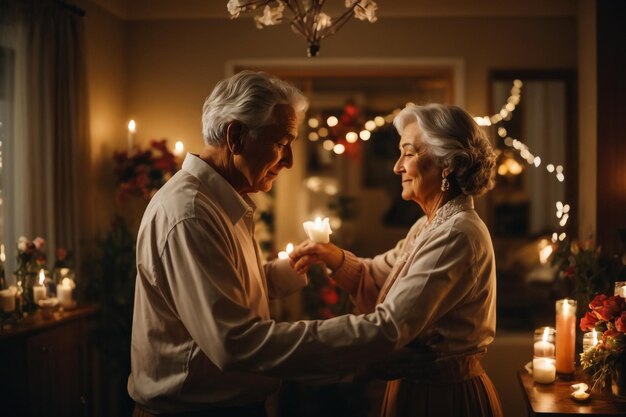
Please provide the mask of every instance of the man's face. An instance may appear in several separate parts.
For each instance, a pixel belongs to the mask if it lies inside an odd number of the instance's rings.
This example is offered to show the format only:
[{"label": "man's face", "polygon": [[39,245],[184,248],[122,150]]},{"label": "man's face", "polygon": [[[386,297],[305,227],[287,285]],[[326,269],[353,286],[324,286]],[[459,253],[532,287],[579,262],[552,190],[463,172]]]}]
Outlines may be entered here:
[{"label": "man's face", "polygon": [[293,109],[287,105],[277,105],[274,110],[273,115],[267,125],[259,129],[256,138],[247,138],[243,143],[242,152],[236,156],[238,160],[238,167],[246,182],[241,192],[250,193],[261,191],[266,192],[272,188],[273,182],[283,168],[290,168],[293,163],[292,143],[298,136],[297,118]]}]

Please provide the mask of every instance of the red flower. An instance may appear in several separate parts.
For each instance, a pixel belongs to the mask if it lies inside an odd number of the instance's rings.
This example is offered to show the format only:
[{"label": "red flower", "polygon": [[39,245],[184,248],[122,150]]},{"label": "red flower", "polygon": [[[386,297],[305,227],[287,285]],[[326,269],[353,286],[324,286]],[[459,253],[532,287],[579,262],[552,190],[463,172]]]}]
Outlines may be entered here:
[{"label": "red flower", "polygon": [[615,324],[616,330],[622,333],[626,333],[626,311],[622,311],[621,315],[617,318],[616,317]]},{"label": "red flower", "polygon": [[36,249],[36,250],[41,251],[43,250],[45,245],[45,241],[44,239],[40,237],[36,237],[33,241],[32,243],[33,243]]},{"label": "red flower", "polygon": [[595,313],[598,318],[605,321],[611,321],[622,312],[624,305],[624,299],[618,296],[611,296],[603,300],[601,307],[593,307]]},{"label": "red flower", "polygon": [[579,326],[582,331],[589,331],[594,329],[598,320],[596,316],[593,312],[589,311],[588,311],[583,318],[581,318]]},{"label": "red flower", "polygon": [[325,286],[320,289],[320,297],[326,305],[333,305],[338,303],[339,299],[338,295],[335,289]]},{"label": "red flower", "polygon": [[327,307],[320,309],[320,315],[321,315],[323,319],[329,319],[335,317],[335,316],[332,312],[332,311]]},{"label": "red flower", "polygon": [[56,249],[56,254],[55,254],[58,261],[64,261],[66,258],[68,254],[68,253],[67,249],[60,247]]}]

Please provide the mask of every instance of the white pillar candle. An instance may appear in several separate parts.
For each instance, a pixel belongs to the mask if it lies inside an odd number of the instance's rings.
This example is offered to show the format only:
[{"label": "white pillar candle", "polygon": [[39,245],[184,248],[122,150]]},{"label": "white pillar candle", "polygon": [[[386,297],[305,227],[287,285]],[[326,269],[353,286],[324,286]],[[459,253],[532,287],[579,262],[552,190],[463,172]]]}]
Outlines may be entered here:
[{"label": "white pillar candle", "polygon": [[45,279],[45,275],[43,271],[43,269],[41,269],[39,273],[39,285],[35,285],[33,288],[33,295],[34,303],[38,305],[39,301],[46,298],[46,288],[44,285]]},{"label": "white pillar candle", "polygon": [[64,307],[70,307],[73,305],[72,294],[73,287],[69,278],[64,278],[61,284],[57,285],[57,297],[60,303]]},{"label": "white pillar candle", "polygon": [[330,227],[329,220],[327,217],[322,220],[320,217],[317,217],[314,222],[310,221],[304,222],[303,225],[305,231],[309,239],[317,243],[329,243],[329,236],[332,232]]},{"label": "white pillar candle", "polygon": [[545,384],[549,384],[554,382],[556,377],[556,370],[555,363],[554,359],[548,358],[534,358],[533,361],[533,366],[532,370],[533,380],[538,383]]},{"label": "white pillar candle", "polygon": [[10,313],[15,311],[16,303],[16,297],[17,289],[15,286],[11,286],[7,289],[0,291],[0,305],[2,312],[6,313]]}]

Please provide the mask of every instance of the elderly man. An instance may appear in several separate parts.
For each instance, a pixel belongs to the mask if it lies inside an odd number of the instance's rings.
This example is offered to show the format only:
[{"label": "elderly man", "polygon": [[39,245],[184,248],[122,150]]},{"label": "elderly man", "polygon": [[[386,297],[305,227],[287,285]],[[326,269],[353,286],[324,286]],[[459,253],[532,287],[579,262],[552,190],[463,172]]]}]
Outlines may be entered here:
[{"label": "elderly man", "polygon": [[[304,286],[307,278],[295,273],[284,259],[263,265],[254,236],[253,203],[247,194],[268,191],[281,171],[293,165],[292,144],[298,134],[298,117],[306,110],[307,100],[296,88],[267,74],[243,71],[219,83],[203,105],[203,132],[205,147],[199,155],[187,155],[181,169],[153,197],[143,216],[137,243],[137,275],[131,353],[132,370],[128,383],[129,393],[136,403],[135,416],[165,415],[242,416],[265,416],[263,402],[280,385],[277,376],[312,374],[325,375],[354,367],[361,353],[369,357],[393,348],[394,341],[367,319],[353,327],[347,319],[324,322],[275,323],[269,319],[268,299],[288,294]],[[357,346],[363,343],[369,345],[366,354]]]}]

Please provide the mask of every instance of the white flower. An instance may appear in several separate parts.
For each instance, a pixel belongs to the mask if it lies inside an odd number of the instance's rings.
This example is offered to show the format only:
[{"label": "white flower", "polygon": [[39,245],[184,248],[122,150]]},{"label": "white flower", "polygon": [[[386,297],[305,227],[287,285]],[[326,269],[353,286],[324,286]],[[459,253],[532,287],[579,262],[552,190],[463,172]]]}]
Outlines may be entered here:
[{"label": "white flower", "polygon": [[374,0],[360,0],[359,4],[354,8],[354,13],[356,18],[360,20],[368,20],[371,24],[377,21],[376,11],[377,9],[377,5]]},{"label": "white flower", "polygon": [[327,27],[331,26],[332,22],[332,21],[331,17],[323,12],[320,12],[317,17],[316,22],[316,31],[320,31]]},{"label": "white flower", "polygon": [[27,248],[29,243],[29,241],[26,237],[22,236],[18,238],[18,246],[17,244],[18,249],[20,252],[24,252]]},{"label": "white flower", "polygon": [[241,12],[247,12],[253,10],[255,10],[257,6],[258,0],[229,0],[227,4],[227,9],[230,14],[232,19],[237,18]]},{"label": "white flower", "polygon": [[265,26],[270,26],[279,24],[282,22],[283,12],[285,5],[279,1],[277,6],[273,8],[267,5],[265,7],[262,16],[257,16],[254,18],[257,29],[261,29]]},{"label": "white flower", "polygon": [[242,0],[229,0],[227,4],[227,7],[228,11],[233,19],[238,17],[240,13],[243,6],[242,5]]}]

